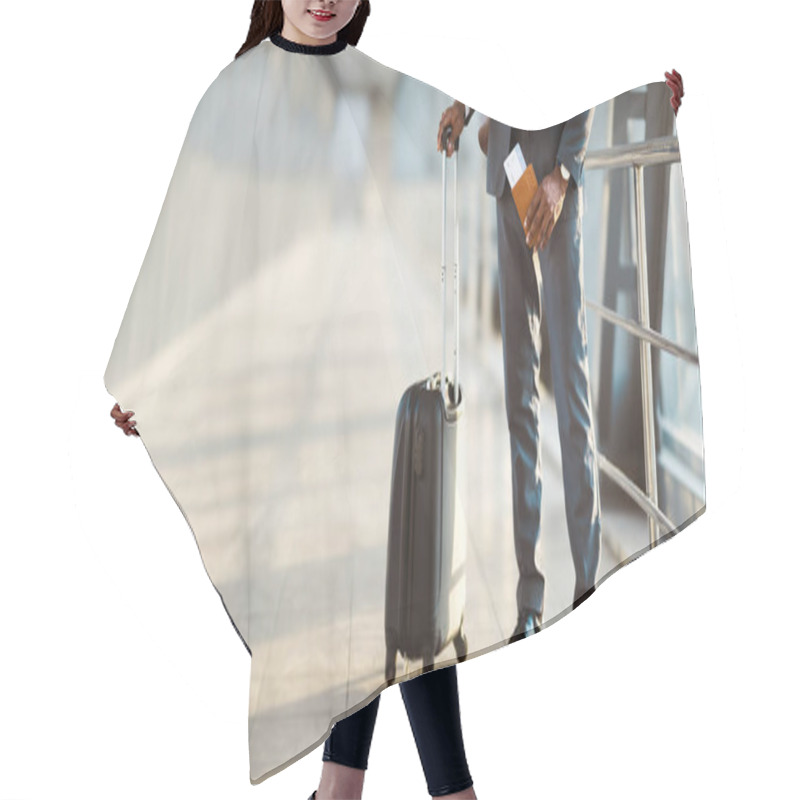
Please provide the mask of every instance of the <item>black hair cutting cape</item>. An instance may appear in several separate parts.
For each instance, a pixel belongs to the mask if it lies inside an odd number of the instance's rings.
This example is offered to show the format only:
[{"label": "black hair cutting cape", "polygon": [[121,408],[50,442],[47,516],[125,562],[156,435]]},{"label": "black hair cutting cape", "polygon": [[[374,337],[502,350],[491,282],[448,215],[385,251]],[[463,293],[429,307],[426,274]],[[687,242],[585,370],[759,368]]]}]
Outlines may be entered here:
[{"label": "black hair cutting cape", "polygon": [[[405,389],[443,369],[442,154],[435,149],[439,120],[452,97],[375,61],[351,46],[328,56],[288,51],[267,39],[222,69],[197,106],[104,376],[106,388],[125,410],[134,410],[143,444],[195,536],[206,571],[252,660],[249,715],[250,780],[257,784],[321,745],[336,721],[360,709],[391,684],[458,662],[457,643],[473,658],[507,644],[526,596],[520,572],[531,574],[531,530],[516,505],[535,496],[542,534],[536,544],[537,568],[546,576],[543,623],[552,623],[573,608],[580,532],[568,529],[571,499],[581,491],[562,464],[572,431],[547,384],[558,365],[547,331],[561,311],[544,297],[538,419],[539,465],[526,472],[514,460],[527,458],[507,406],[535,400],[506,397],[496,199],[487,192],[487,159],[476,145],[480,114],[464,129],[459,152],[459,382],[463,395],[456,448],[450,443],[434,476],[435,446],[416,432],[405,444],[396,437]],[[595,584],[686,525],[705,509],[698,367],[586,309],[584,325],[593,394],[586,479],[596,483],[593,512],[603,524]],[[586,301],[602,302],[637,326],[637,222],[646,221],[651,325],[692,354],[696,346],[680,158],[646,168],[646,215],[637,219],[635,170],[625,160],[601,159],[621,143],[677,152],[668,90],[652,83],[597,107],[589,143],[568,165],[580,179]],[[506,312],[508,367],[524,378],[534,373],[513,338],[536,323],[533,316],[514,326]],[[451,493],[426,516],[408,517],[424,490],[436,491],[443,470],[451,477]],[[447,244],[447,375],[453,378],[453,245]],[[643,348],[650,349],[653,403],[642,402]],[[414,528],[390,553],[392,494],[396,529]],[[514,475],[537,475],[544,492],[516,485]],[[452,221],[452,158],[448,160],[448,223]],[[651,526],[644,496],[662,512]],[[390,620],[406,620],[402,643]],[[539,270],[528,249],[524,269]]]}]

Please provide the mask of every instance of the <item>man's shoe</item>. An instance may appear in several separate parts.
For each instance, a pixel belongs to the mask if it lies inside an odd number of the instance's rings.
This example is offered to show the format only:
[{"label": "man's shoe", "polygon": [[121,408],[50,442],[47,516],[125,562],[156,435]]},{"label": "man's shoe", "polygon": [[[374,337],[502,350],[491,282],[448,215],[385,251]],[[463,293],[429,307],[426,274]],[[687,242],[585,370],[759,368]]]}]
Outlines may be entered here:
[{"label": "man's shoe", "polygon": [[515,642],[541,630],[542,622],[542,616],[533,612],[526,612],[519,615],[517,623],[515,628],[508,640],[508,644]]}]

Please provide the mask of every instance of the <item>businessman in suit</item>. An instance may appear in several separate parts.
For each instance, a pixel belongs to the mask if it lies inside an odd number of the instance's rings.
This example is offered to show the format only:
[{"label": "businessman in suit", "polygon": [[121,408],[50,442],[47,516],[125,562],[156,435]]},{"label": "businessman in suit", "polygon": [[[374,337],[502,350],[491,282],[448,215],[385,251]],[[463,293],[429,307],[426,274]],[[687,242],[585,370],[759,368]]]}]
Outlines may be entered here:
[{"label": "businessman in suit", "polygon": [[[542,623],[545,579],[535,559],[540,532],[542,500],[539,379],[542,319],[546,317],[551,354],[551,366],[561,449],[568,531],[576,577],[573,598],[573,609],[593,592],[599,563],[601,536],[599,486],[589,375],[583,280],[582,212],[583,163],[594,113],[594,108],[552,128],[533,131],[518,130],[489,118],[479,133],[479,141],[488,158],[486,190],[496,198],[501,326],[503,344],[506,406],[511,448],[514,535],[519,574],[517,589],[518,620],[509,643],[538,630]],[[532,164],[539,186],[522,225],[504,169],[504,160],[518,141],[526,162]],[[437,142],[441,152],[443,130],[453,125],[446,152],[449,157],[467,119],[465,105],[457,101],[443,112]]]}]

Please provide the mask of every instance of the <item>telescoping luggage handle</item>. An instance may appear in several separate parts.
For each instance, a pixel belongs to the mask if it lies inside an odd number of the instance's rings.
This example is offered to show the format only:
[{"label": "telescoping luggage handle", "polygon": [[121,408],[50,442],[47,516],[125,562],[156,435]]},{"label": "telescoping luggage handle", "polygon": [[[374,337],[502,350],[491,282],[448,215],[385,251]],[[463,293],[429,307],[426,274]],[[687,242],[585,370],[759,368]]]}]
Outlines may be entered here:
[{"label": "telescoping luggage handle", "polygon": [[[443,132],[442,165],[442,247],[441,273],[442,299],[443,336],[442,365],[440,386],[444,407],[448,407],[448,400],[446,392],[446,354],[447,350],[446,337],[446,180],[447,143],[452,133],[452,125],[447,125]],[[454,142],[453,195],[455,226],[454,257],[453,269],[454,281],[454,306],[455,328],[453,389],[454,393],[453,406],[458,405],[460,395],[458,378],[459,306],[459,239],[457,169],[459,138]]]}]

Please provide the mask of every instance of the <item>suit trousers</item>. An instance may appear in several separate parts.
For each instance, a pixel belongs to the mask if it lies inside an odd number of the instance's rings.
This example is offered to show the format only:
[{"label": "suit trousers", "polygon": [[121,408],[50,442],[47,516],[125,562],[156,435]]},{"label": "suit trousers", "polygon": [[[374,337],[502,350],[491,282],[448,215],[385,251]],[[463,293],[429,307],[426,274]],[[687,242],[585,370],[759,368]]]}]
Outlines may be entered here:
[{"label": "suit trousers", "polygon": [[[557,412],[568,531],[576,577],[573,598],[573,608],[593,592],[599,563],[601,537],[599,487],[589,375],[583,280],[582,197],[579,193],[577,202],[566,203],[547,244],[533,258],[507,181],[496,206],[499,256],[499,292],[504,361],[506,407],[511,449],[514,539],[519,572],[517,599],[519,613],[543,613],[545,579],[535,559],[541,529],[542,485],[540,423],[540,361],[543,318],[547,325],[553,388]],[[518,137],[527,161],[531,156],[525,152],[525,132],[514,131],[513,139]],[[568,191],[578,191],[573,182]]]},{"label": "suit trousers", "polygon": [[[436,797],[464,790],[473,785],[466,758],[461,728],[456,666],[436,669],[399,684],[425,776],[429,794]],[[381,694],[371,703],[335,724],[324,746],[323,761],[330,761],[366,771]]]}]

